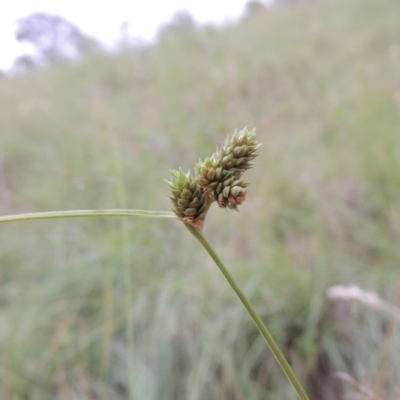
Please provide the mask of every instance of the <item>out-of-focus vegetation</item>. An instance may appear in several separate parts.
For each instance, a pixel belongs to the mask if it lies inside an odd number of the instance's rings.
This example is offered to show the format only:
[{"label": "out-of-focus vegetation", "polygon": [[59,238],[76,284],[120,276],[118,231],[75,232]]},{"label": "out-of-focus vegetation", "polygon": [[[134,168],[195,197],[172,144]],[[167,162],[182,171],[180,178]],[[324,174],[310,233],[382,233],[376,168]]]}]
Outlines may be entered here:
[{"label": "out-of-focus vegetation", "polygon": [[23,72],[37,68],[48,66],[57,62],[64,61],[74,58],[78,58],[100,49],[99,43],[94,39],[83,33],[79,28],[69,21],[62,17],[55,15],[40,12],[36,12],[18,20],[15,34],[15,38],[21,42],[29,43],[34,50],[34,54],[22,54],[14,61],[13,70]]},{"label": "out-of-focus vegetation", "polygon": [[[256,127],[263,147],[254,169],[246,173],[250,184],[248,197],[239,214],[211,208],[204,232],[221,254],[282,347],[312,399],[338,399],[363,389],[336,377],[335,372],[343,372],[370,390],[371,399],[392,399],[400,397],[400,324],[391,316],[362,304],[328,300],[325,289],[334,284],[355,284],[375,292],[395,306],[400,306],[400,2],[396,0],[331,0],[249,12],[241,21],[222,28],[189,26],[164,32],[156,45],[143,49],[126,48],[116,55],[96,54],[75,65],[59,64],[47,69],[0,80],[0,214],[67,209],[111,208],[170,209],[165,182],[171,168],[189,168],[237,128]],[[185,400],[294,399],[293,390],[222,276],[181,223],[161,220],[148,221],[98,218],[5,224],[0,227],[0,399],[180,399]]]}]

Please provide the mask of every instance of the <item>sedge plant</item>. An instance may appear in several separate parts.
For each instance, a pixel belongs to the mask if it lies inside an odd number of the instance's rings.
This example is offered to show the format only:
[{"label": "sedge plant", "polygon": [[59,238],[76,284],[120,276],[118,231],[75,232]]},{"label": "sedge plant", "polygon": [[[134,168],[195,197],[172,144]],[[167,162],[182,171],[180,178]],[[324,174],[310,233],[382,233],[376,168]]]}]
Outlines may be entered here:
[{"label": "sedge plant", "polygon": [[203,161],[201,159],[195,166],[193,172],[189,170],[186,174],[182,169],[171,171],[171,178],[167,181],[170,191],[170,199],[172,203],[172,211],[151,211],[127,209],[82,210],[47,212],[2,216],[0,222],[11,222],[54,218],[115,216],[130,217],[167,218],[180,220],[199,242],[209,254],[243,305],[267,344],[301,400],[309,399],[304,389],[266,326],[232,276],[214,249],[203,234],[203,227],[210,206],[215,202],[221,208],[226,208],[238,211],[238,207],[245,201],[247,192],[248,183],[243,180],[242,176],[245,171],[252,167],[252,162],[257,155],[257,150],[261,145],[257,143],[255,129],[250,131],[245,127],[242,131],[236,131],[232,136],[228,136],[223,145],[216,149],[214,153]]}]

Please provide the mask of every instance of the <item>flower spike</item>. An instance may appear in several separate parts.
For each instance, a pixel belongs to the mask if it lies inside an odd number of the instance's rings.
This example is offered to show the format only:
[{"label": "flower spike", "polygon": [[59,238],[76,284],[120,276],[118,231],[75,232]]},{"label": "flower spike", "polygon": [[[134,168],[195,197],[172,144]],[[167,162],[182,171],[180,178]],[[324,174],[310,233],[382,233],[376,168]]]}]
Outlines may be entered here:
[{"label": "flower spike", "polygon": [[171,172],[171,181],[166,181],[170,188],[172,196],[168,197],[171,199],[173,205],[172,210],[180,220],[188,224],[192,225],[201,230],[203,225],[208,206],[207,201],[207,197],[204,190],[191,175],[190,170],[185,174],[181,168],[177,171],[173,170]]}]

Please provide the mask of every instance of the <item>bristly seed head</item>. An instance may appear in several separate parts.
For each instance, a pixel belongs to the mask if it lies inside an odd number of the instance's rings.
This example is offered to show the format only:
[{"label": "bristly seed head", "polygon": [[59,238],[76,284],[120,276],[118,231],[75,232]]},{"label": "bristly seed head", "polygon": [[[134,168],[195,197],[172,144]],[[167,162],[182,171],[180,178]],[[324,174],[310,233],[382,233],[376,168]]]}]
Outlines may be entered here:
[{"label": "bristly seed head", "polygon": [[206,214],[212,202],[216,201],[221,208],[228,208],[238,211],[238,205],[242,204],[246,198],[248,184],[241,179],[242,174],[253,166],[252,161],[257,155],[257,149],[262,145],[255,141],[255,129],[249,131],[245,127],[241,132],[236,131],[231,137],[228,136],[223,145],[203,161],[199,161],[195,168],[195,176],[191,176],[190,170],[186,174],[180,169],[171,171],[172,180],[167,182],[173,195],[169,197],[173,204],[173,212],[184,222],[202,230]]},{"label": "bristly seed head", "polygon": [[207,210],[207,197],[204,190],[191,175],[190,170],[185,174],[181,168],[177,171],[173,170],[171,172],[171,181],[166,181],[169,185],[172,196],[169,197],[173,204],[172,211],[176,214],[179,219],[188,224],[192,225],[201,230],[202,228]]},{"label": "bristly seed head", "polygon": [[[228,136],[223,145],[214,152],[211,157],[206,158],[204,162],[200,162],[196,165],[197,179],[200,185],[206,190],[208,195],[212,200],[217,201],[220,207],[228,207],[237,210],[237,205],[242,203],[245,199],[246,195],[246,187],[249,185],[239,179],[243,173],[253,165],[251,161],[257,156],[257,149],[261,146],[255,140],[255,129],[249,131],[245,127],[241,132],[236,131],[231,137]],[[237,189],[232,190],[235,186],[234,182],[240,180],[240,196],[237,192]],[[230,189],[226,190],[229,185]],[[226,192],[222,193],[223,189]]]}]

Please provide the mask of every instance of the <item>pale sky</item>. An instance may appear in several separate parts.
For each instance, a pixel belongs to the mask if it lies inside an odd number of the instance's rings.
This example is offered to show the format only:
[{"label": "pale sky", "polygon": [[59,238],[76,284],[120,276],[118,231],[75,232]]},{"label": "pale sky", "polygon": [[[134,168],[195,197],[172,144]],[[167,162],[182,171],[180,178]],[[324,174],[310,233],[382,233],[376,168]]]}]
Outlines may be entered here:
[{"label": "pale sky", "polygon": [[174,13],[178,10],[187,10],[197,21],[204,22],[211,21],[220,23],[225,21],[234,19],[240,16],[247,2],[246,0],[215,0],[211,1],[189,0],[160,0],[156,1],[146,0],[141,1],[135,0],[104,0],[100,1],[88,0],[15,0],[7,1],[3,0],[0,9],[0,69],[6,69],[10,67],[17,56],[30,50],[29,46],[17,42],[14,38],[16,20],[38,11],[60,15],[75,24],[83,31],[107,43],[111,43],[119,36],[121,24],[126,20],[129,24],[129,31],[130,35],[147,39],[153,38],[160,24],[169,21]]}]

